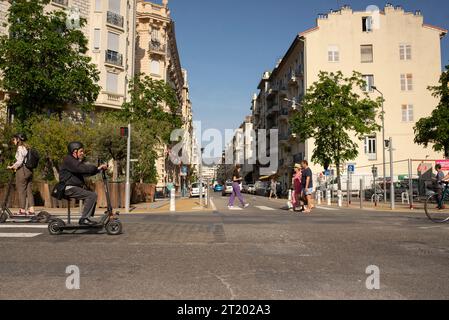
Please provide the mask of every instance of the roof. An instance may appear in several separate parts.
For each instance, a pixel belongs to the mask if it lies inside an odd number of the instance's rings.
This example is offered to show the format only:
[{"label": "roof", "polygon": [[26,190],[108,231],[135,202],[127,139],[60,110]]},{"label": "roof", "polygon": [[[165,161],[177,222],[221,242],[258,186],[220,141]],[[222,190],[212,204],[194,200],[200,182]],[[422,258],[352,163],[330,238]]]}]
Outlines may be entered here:
[{"label": "roof", "polygon": [[424,27],[436,30],[441,32],[440,36],[443,37],[448,33],[448,30],[443,28],[428,24],[423,24],[423,28]]}]

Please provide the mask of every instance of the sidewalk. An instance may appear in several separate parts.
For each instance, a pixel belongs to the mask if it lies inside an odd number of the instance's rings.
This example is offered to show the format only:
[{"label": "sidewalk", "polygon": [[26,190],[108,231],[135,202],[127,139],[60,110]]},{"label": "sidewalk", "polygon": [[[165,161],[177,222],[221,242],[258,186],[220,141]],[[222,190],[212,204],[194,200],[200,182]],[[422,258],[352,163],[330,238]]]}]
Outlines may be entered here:
[{"label": "sidewalk", "polygon": [[[165,213],[170,214],[170,199],[165,200],[160,200],[153,203],[145,203],[135,204],[131,205],[130,214],[142,214]],[[204,207],[200,207],[199,198],[179,198],[177,197],[175,202],[176,212],[186,213],[191,212],[205,212],[203,213],[213,212],[212,206],[209,208]],[[36,212],[46,211],[47,212],[54,215],[67,215],[67,208],[54,208],[36,207]],[[72,215],[77,216],[80,212],[79,207],[72,208],[71,210]],[[105,210],[105,208],[98,208],[97,206],[96,213],[103,213]],[[114,210],[125,214],[125,209],[123,208],[118,209],[114,207]]]}]

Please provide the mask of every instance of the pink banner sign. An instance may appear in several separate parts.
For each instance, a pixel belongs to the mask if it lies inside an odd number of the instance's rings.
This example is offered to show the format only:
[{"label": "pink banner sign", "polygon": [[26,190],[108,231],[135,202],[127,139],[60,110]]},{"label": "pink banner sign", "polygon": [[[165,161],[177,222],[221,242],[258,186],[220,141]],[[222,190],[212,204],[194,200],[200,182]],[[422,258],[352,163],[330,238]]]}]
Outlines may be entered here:
[{"label": "pink banner sign", "polygon": [[436,164],[440,164],[442,166],[442,170],[445,171],[449,171],[449,160],[439,160],[441,161],[436,161]]}]

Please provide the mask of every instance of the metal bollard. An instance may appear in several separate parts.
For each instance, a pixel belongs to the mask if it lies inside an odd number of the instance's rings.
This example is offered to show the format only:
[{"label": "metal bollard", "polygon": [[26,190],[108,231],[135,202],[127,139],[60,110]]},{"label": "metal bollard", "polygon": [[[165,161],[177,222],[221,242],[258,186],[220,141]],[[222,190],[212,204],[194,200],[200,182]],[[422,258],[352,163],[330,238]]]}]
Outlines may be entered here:
[{"label": "metal bollard", "polygon": [[318,191],[317,192],[317,204],[320,205],[321,205],[322,191],[320,190]]},{"label": "metal bollard", "polygon": [[326,192],[327,204],[329,206],[331,206],[331,199],[332,201],[331,196],[331,190],[328,189]]},{"label": "metal bollard", "polygon": [[338,190],[338,197],[337,195],[338,199],[338,207],[342,207],[342,201],[343,203],[342,199],[343,201],[342,191],[340,190]]},{"label": "metal bollard", "polygon": [[292,199],[292,190],[289,190],[288,199],[287,205],[288,209],[292,209],[293,208]]},{"label": "metal bollard", "polygon": [[176,196],[176,192],[174,188],[171,190],[170,205],[170,212],[175,212],[176,210],[175,200]]}]

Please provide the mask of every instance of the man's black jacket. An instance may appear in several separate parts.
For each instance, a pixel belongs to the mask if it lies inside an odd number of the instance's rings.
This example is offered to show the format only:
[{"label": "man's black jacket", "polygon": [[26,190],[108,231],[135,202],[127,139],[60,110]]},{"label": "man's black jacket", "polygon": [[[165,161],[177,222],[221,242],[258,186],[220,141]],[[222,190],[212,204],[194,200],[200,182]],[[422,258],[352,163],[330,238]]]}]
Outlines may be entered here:
[{"label": "man's black jacket", "polygon": [[64,159],[62,164],[60,168],[60,182],[65,182],[65,186],[84,187],[85,185],[84,176],[92,176],[97,174],[100,172],[96,166],[91,164],[85,163],[77,159],[70,155],[67,155]]}]

